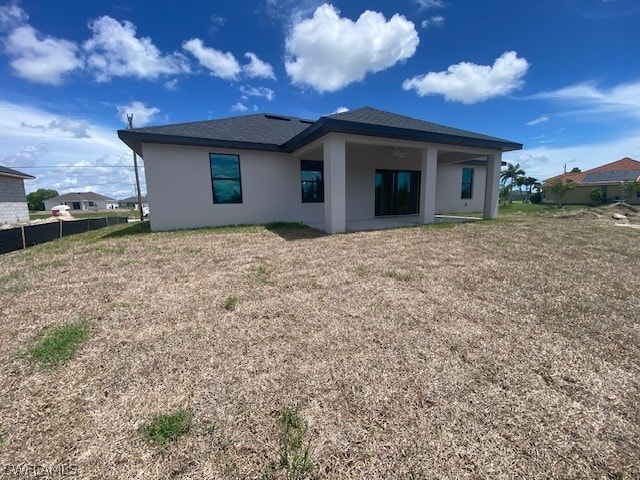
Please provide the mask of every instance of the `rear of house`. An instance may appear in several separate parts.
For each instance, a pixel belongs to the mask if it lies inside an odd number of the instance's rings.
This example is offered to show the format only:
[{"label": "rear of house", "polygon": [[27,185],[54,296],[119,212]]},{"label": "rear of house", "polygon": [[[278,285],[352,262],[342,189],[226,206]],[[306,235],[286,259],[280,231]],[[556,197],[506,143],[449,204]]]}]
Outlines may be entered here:
[{"label": "rear of house", "polygon": [[497,138],[444,126],[368,107],[356,110],[323,117],[316,121],[276,115],[261,114],[208,121],[118,131],[120,138],[144,158],[152,230],[159,230],[280,221],[302,222],[331,233],[345,232],[358,221],[374,221],[383,218],[400,217],[414,223],[432,223],[438,213],[483,212],[486,219],[497,216],[498,186],[502,152],[521,148],[520,144]]},{"label": "rear of house", "polygon": [[29,221],[29,214],[24,185],[24,180],[36,178],[35,177],[9,168],[0,166],[0,223],[21,223]]}]

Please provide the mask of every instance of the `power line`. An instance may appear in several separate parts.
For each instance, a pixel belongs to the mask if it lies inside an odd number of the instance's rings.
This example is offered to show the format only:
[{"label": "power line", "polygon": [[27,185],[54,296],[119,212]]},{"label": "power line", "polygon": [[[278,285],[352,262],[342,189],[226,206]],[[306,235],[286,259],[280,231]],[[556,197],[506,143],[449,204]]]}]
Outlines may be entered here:
[{"label": "power line", "polygon": [[[15,165],[10,168],[24,169],[41,168],[132,168],[130,169],[136,168],[132,165],[83,165],[79,166],[69,165],[49,165],[27,166],[15,166]],[[144,166],[142,165],[139,167],[144,168]]]}]

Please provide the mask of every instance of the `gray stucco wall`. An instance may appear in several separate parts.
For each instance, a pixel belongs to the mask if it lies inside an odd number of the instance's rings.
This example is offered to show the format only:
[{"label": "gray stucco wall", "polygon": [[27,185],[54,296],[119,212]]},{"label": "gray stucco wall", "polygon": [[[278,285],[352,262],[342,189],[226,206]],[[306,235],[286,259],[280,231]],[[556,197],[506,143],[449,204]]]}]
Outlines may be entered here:
[{"label": "gray stucco wall", "polygon": [[29,220],[29,215],[24,186],[24,182],[22,179],[0,176],[0,223],[8,223],[25,222]]}]

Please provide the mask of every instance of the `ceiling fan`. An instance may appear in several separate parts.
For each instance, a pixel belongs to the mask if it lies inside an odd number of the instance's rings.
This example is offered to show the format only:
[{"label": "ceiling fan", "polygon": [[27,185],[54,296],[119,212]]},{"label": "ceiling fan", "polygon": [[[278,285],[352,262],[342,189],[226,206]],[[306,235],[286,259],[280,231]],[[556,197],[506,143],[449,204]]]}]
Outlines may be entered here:
[{"label": "ceiling fan", "polygon": [[380,156],[391,157],[397,160],[400,159],[413,156],[413,153],[409,151],[404,151],[397,147],[394,147],[392,151],[389,151],[383,152],[379,154]]}]

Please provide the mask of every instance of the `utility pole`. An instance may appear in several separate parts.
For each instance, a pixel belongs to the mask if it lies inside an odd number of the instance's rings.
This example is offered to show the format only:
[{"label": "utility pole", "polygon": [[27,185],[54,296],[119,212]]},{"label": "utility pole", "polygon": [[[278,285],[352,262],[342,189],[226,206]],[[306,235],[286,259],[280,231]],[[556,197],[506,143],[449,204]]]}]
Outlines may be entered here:
[{"label": "utility pole", "polygon": [[[135,173],[136,187],[137,192],[138,208],[140,217],[140,221],[144,220],[141,191],[139,177],[137,161],[137,155],[134,149],[133,151],[134,169]],[[127,118],[129,125],[129,129],[133,129],[133,114],[127,114]]]}]

